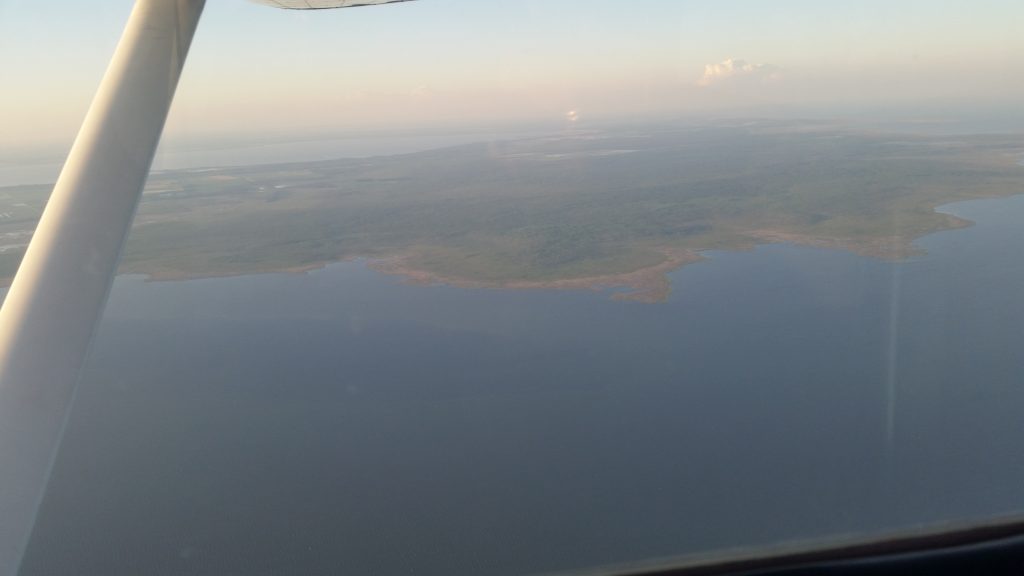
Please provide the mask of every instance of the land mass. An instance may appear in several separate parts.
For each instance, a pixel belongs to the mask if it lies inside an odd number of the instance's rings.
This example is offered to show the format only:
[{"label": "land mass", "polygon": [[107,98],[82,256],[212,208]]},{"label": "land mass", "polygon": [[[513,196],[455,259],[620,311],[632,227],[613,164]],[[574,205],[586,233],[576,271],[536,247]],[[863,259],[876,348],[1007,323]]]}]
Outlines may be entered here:
[{"label": "land mass", "polygon": [[[947,136],[901,135],[856,131],[817,122],[763,122],[682,126],[636,127],[591,131],[574,130],[555,136],[468,145],[397,156],[272,165],[158,172],[151,176],[125,250],[121,272],[144,273],[157,280],[279,271],[304,271],[347,258],[366,257],[374,268],[419,283],[440,283],[468,287],[587,289],[620,288],[612,296],[651,302],[664,300],[672,289],[665,273],[700,259],[702,251],[748,249],[758,244],[784,242],[846,250],[868,256],[898,260],[918,253],[916,237],[970,224],[934,209],[943,203],[1024,193],[1023,138],[1009,135]],[[43,206],[50,186],[0,187],[0,279],[11,279]]]}]

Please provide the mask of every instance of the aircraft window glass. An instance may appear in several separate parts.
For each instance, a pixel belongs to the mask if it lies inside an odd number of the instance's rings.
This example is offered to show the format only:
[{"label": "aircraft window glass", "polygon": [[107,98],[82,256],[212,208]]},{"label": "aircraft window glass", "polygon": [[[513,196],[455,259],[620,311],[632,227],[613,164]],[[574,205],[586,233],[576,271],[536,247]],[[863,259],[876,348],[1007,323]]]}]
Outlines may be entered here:
[{"label": "aircraft window glass", "polygon": [[[479,574],[559,573],[1011,517],[1022,512],[1024,477],[1020,462],[1024,246],[1024,76],[1007,72],[1020,53],[1024,5],[1009,1],[860,3],[561,0],[506,2],[423,0],[339,10],[291,11],[239,0],[217,0],[206,5],[80,384],[20,573]],[[10,283],[134,3],[0,2],[0,276]]]}]

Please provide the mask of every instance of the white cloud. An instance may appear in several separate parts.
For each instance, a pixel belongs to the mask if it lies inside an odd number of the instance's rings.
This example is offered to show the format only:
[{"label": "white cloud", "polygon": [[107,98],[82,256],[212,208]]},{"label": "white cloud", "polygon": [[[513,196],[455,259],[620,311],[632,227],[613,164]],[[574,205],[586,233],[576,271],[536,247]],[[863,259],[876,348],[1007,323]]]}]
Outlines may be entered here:
[{"label": "white cloud", "polygon": [[431,96],[433,92],[430,86],[424,85],[419,85],[410,90],[409,95],[410,97],[419,99]]},{"label": "white cloud", "polygon": [[759,83],[777,81],[781,76],[779,68],[770,64],[752,64],[740,59],[729,58],[719,63],[705,65],[704,75],[697,81],[697,86],[706,87],[727,81],[734,82],[741,79],[748,81],[754,81]]}]

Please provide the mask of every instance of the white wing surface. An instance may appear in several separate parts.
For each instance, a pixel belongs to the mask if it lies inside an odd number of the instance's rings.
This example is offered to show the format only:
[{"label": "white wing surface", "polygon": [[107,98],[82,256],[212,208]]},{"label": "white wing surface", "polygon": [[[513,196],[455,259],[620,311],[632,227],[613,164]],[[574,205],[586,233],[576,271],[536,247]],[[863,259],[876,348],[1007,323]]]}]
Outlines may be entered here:
[{"label": "white wing surface", "polygon": [[397,2],[411,1],[409,0],[251,0],[257,3],[284,9],[320,9],[343,8],[383,4]]}]

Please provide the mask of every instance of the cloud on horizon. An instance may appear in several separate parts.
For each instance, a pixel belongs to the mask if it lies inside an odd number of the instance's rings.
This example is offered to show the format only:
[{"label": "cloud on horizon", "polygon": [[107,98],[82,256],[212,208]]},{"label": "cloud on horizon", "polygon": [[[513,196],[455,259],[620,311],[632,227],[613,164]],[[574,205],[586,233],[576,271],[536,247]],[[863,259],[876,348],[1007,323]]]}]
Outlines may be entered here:
[{"label": "cloud on horizon", "polygon": [[697,85],[701,87],[708,87],[725,82],[735,82],[741,80],[749,82],[764,83],[778,81],[781,77],[781,70],[776,66],[769,64],[752,64],[740,59],[729,58],[719,63],[707,64],[701,78],[696,81]]}]

